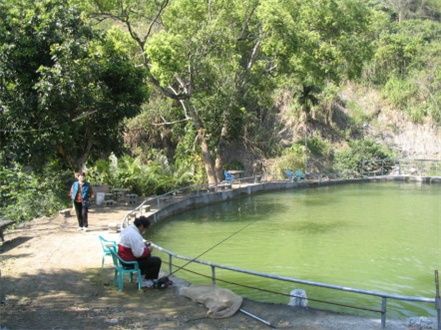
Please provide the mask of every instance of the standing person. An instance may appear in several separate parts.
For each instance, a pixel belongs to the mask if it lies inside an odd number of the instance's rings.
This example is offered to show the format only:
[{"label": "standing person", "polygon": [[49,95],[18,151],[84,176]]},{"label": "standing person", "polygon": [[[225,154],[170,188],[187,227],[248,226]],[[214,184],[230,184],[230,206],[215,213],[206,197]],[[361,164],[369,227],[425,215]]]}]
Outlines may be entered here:
[{"label": "standing person", "polygon": [[149,243],[145,243],[142,235],[150,226],[150,222],[145,216],[140,216],[134,220],[134,222],[124,229],[122,230],[118,247],[118,253],[121,258],[126,261],[137,261],[141,270],[141,272],[145,277],[142,284],[143,287],[153,287],[158,277],[162,260],[158,257],[150,255],[153,249]]},{"label": "standing person", "polygon": [[90,198],[93,198],[94,193],[90,184],[85,180],[85,176],[86,176],[84,172],[80,172],[76,174],[78,180],[73,183],[71,188],[70,195],[74,205],[78,221],[79,226],[78,230],[88,231],[88,211],[90,204]]}]

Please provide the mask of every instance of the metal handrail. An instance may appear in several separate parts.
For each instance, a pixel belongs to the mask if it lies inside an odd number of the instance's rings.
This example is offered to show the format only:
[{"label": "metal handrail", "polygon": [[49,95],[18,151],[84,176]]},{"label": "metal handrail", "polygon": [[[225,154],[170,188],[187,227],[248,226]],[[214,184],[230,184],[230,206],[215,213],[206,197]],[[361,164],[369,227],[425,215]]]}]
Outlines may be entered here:
[{"label": "metal handrail", "polygon": [[430,303],[435,305],[435,309],[437,309],[437,300],[433,298],[400,295],[371,290],[358,289],[349,287],[330,284],[326,283],[300,279],[292,277],[282,276],[249,270],[247,270],[236,267],[218,264],[180,255],[179,255],[152,242],[152,246],[164,253],[168,255],[169,261],[169,274],[173,273],[172,264],[172,258],[174,258],[189,261],[208,266],[211,268],[211,274],[212,284],[216,283],[215,269],[217,268],[250,275],[277,280],[325,288],[365,295],[378,297],[382,298],[381,305],[381,310],[370,310],[381,313],[381,323],[383,328],[385,328],[386,324],[387,299],[392,299],[404,301]]},{"label": "metal handrail", "polygon": [[210,262],[192,258],[190,257],[179,255],[152,242],[152,246],[170,256],[183,260],[191,261],[196,263],[209,266],[232,271],[278,280],[292,282],[337,290],[362,294],[407,301],[431,303],[436,303],[434,298],[407,296],[386,293],[378,291],[359,289],[312,281],[299,279],[291,277],[282,276],[265,273],[249,270],[247,270],[236,267],[218,264]]},{"label": "metal handrail", "polygon": [[157,195],[146,198],[142,203],[135,208],[128,212],[124,217],[122,221],[121,227],[125,227],[130,216],[134,214],[140,210],[143,206],[152,202],[157,205],[158,209],[161,205],[160,204],[161,199],[168,196],[172,196],[180,192],[188,190],[192,191],[193,187],[194,189],[195,187],[197,192],[208,189],[208,185],[191,185],[186,187],[178,188],[160,195]]}]

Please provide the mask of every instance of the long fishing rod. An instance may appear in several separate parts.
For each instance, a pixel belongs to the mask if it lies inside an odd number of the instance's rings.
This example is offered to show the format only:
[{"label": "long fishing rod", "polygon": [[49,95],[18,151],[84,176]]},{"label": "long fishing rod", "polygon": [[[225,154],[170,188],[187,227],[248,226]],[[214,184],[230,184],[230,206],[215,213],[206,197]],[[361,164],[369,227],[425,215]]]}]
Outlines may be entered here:
[{"label": "long fishing rod", "polygon": [[250,221],[250,223],[244,226],[238,230],[239,231],[234,232],[227,237],[223,239],[200,254],[190,260],[183,265],[179,267],[175,270],[169,273],[166,277],[170,276],[181,270],[186,266],[202,256],[212,250],[226,241],[230,239],[244,230],[252,224],[254,223]]}]

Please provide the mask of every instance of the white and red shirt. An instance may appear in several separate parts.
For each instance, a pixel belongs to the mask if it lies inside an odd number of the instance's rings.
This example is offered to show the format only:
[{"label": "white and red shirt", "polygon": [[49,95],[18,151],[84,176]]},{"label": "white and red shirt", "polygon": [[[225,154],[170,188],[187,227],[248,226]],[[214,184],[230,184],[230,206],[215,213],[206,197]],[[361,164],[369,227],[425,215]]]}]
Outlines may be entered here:
[{"label": "white and red shirt", "polygon": [[120,237],[120,241],[118,245],[118,253],[120,257],[124,260],[129,261],[133,261],[139,258],[144,258],[150,256],[150,249],[145,245],[144,240],[138,228],[133,224],[129,225],[129,226],[122,230]]}]

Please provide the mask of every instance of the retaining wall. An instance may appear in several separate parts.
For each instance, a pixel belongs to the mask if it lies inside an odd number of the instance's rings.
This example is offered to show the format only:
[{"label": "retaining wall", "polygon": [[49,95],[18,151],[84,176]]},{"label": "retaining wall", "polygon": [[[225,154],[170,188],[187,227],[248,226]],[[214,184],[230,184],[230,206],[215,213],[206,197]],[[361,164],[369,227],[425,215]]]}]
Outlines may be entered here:
[{"label": "retaining wall", "polygon": [[[213,192],[205,192],[199,191],[179,199],[169,201],[169,203],[152,211],[145,215],[154,223],[174,215],[196,208],[202,207],[207,205],[226,201],[234,199],[244,195],[249,195],[261,192],[267,192],[294,189],[300,189],[354,183],[379,182],[389,181],[408,182],[433,183],[441,183],[441,177],[430,177],[408,176],[400,175],[402,176],[383,176],[366,178],[352,179],[344,179],[320,181],[303,181],[299,182],[277,181],[258,183],[237,185],[233,185],[233,188],[225,190]],[[152,208],[157,207],[152,203]]]}]

